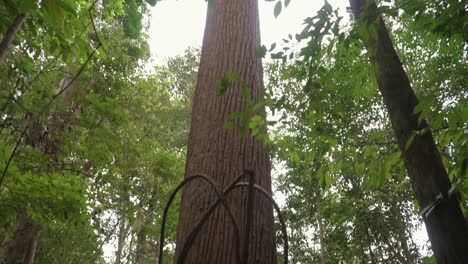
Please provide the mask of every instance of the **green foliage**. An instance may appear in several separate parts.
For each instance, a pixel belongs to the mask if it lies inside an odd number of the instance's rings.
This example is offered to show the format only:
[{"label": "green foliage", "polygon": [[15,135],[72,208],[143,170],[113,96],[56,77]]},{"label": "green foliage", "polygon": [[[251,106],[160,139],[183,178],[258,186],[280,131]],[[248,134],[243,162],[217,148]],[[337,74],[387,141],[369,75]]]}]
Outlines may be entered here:
[{"label": "green foliage", "polygon": [[[280,118],[276,128],[273,146],[276,162],[285,166],[278,177],[277,187],[286,197],[285,211],[292,231],[293,262],[320,262],[320,255],[317,249],[308,247],[312,243],[320,244],[318,232],[322,229],[327,253],[327,262],[333,263],[368,260],[372,257],[380,261],[387,259],[404,261],[410,257],[415,261],[419,258],[418,249],[411,241],[411,235],[417,226],[417,206],[413,206],[410,184],[380,96],[368,62],[363,55],[364,46],[359,39],[376,38],[376,21],[345,30],[340,24],[341,16],[326,2],[314,17],[305,19],[304,29],[295,38],[301,43],[289,43],[292,37],[280,47],[281,51],[270,55],[276,61],[268,65],[266,71],[268,78],[268,107]],[[465,69],[458,63],[465,60],[463,42],[456,38],[441,42],[439,33],[427,28],[423,30],[420,20],[406,14],[396,21],[393,3],[378,10],[389,16],[390,28],[395,29],[392,35],[415,88],[421,100],[415,111],[420,120],[427,118],[445,158],[445,164],[457,187],[462,193],[461,205],[466,206],[466,161],[458,155],[467,151],[463,125],[466,100],[461,81],[466,74]],[[408,254],[401,250],[404,241]],[[415,136],[426,131],[414,131]],[[279,47],[272,45],[270,52]],[[324,222],[323,227],[319,227],[320,220]],[[401,249],[395,253],[394,247]]]},{"label": "green foliage", "polygon": [[[9,241],[13,236],[19,215],[25,212],[30,221],[38,222],[42,228],[35,263],[105,263],[102,247],[120,235],[127,239],[138,235],[146,239],[126,246],[123,253],[131,263],[135,257],[137,244],[157,245],[162,209],[169,193],[183,176],[183,163],[190,118],[190,105],[193,94],[199,57],[199,50],[189,49],[185,55],[170,59],[166,65],[157,67],[149,76],[140,66],[149,58],[149,48],[142,30],[144,26],[142,20],[147,10],[146,3],[155,5],[156,1],[116,1],[100,6],[87,1],[52,0],[44,1],[22,1],[20,6],[15,1],[4,1],[6,5],[0,5],[0,14],[6,14],[0,20],[0,32],[3,36],[17,12],[28,12],[25,22],[7,56],[5,66],[0,69],[0,170],[6,174],[0,189],[0,259],[4,258]],[[171,225],[175,225],[177,214],[172,212],[169,219]],[[146,259],[154,259],[156,251],[147,251]],[[172,242],[175,235],[172,231],[167,238]],[[18,141],[17,151],[11,155]],[[122,229],[115,223],[124,223]]]},{"label": "green foliage", "polygon": [[274,11],[274,16],[277,17],[278,17],[282,10],[282,8],[283,6],[281,1],[279,1],[275,4]]},{"label": "green foliage", "polygon": [[[168,195],[182,178],[193,96],[200,56],[198,49],[190,49],[147,73],[141,67],[149,57],[148,37],[143,33],[147,4],[154,6],[157,0],[127,0],[105,1],[100,5],[92,1],[52,0],[0,0],[0,32],[3,36],[17,14],[26,13],[26,20],[0,69],[0,172],[6,172],[0,189],[0,257],[4,256],[7,244],[14,234],[19,216],[23,213],[43,226],[35,263],[105,263],[103,246],[122,244],[114,253],[130,264],[135,261],[138,245],[147,245],[146,260],[156,258],[162,210]],[[296,35],[289,34],[282,42],[257,48],[257,57],[264,58],[268,52],[274,61],[267,65],[268,87],[265,100],[254,102],[248,87],[237,73],[229,72],[218,81],[217,90],[221,96],[237,86],[245,106],[241,112],[230,113],[225,128],[236,129],[243,137],[250,136],[269,144],[278,169],[276,187],[285,197],[284,211],[290,232],[291,263],[320,263],[320,240],[326,248],[327,263],[372,262],[411,262],[435,263],[432,257],[422,257],[412,238],[414,231],[419,227],[418,208],[410,191],[411,187],[369,64],[365,57],[362,39],[377,38],[377,21],[362,22],[349,29],[342,24],[342,16],[326,1],[317,14],[305,19],[303,30]],[[420,121],[427,120],[437,142],[450,178],[460,193],[463,210],[468,211],[468,138],[466,134],[468,115],[466,92],[466,15],[463,0],[398,1],[386,1],[378,10],[382,14],[420,102],[414,110]],[[172,209],[169,216],[168,244],[174,243],[178,209]],[[273,14],[276,18],[291,1],[273,1]],[[269,107],[277,122],[267,121],[264,106]],[[265,130],[268,124],[272,129],[272,140]],[[207,0],[211,9],[215,1]],[[168,248],[167,255],[175,253]]]},{"label": "green foliage", "polygon": [[223,95],[224,95],[231,86],[231,81],[225,78],[218,80],[217,85],[218,94],[222,96]]}]

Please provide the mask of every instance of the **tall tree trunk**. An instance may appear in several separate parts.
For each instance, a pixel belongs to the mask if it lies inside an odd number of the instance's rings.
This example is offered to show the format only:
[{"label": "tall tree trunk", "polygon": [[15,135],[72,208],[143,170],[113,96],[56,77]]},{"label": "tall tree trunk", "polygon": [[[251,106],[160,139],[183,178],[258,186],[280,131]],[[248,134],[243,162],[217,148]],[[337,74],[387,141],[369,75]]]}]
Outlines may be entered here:
[{"label": "tall tree trunk", "polygon": [[368,248],[370,257],[370,261],[372,264],[376,264],[376,258],[374,253],[372,249],[372,238],[370,237],[369,230],[367,227],[364,227],[366,236],[368,241]]},{"label": "tall tree trunk", "polygon": [[321,214],[321,192],[320,185],[316,183],[316,190],[315,190],[317,202],[317,218],[319,230],[319,234],[320,252],[320,262],[321,264],[325,264],[326,262],[326,249],[325,236],[325,232],[323,224],[323,220]]},{"label": "tall tree trunk", "polygon": [[146,256],[149,250],[149,246],[147,240],[147,231],[148,227],[151,223],[153,218],[153,212],[155,208],[156,204],[156,198],[157,190],[155,187],[151,193],[151,196],[148,203],[147,215],[145,215],[143,208],[143,202],[139,203],[141,207],[138,216],[142,224],[137,233],[136,258],[135,264],[144,264],[146,260]]},{"label": "tall tree trunk", "polygon": [[320,213],[318,215],[319,237],[320,245],[320,262],[321,264],[325,264],[326,262],[326,246],[324,236],[324,231],[323,222]]},{"label": "tall tree trunk", "polygon": [[135,263],[138,264],[144,264],[145,262],[145,258],[147,250],[146,239],[146,226],[142,225],[137,233],[137,239],[136,252]]},{"label": "tall tree trunk", "polygon": [[0,67],[4,62],[4,60],[9,46],[10,46],[19,30],[20,30],[26,16],[26,14],[18,14],[14,19],[12,24],[7,31],[0,44]]},{"label": "tall tree trunk", "polygon": [[116,258],[115,263],[118,264],[122,263],[123,249],[125,243],[125,239],[127,235],[127,230],[126,219],[122,216],[120,220],[119,226],[118,237],[117,245]]},{"label": "tall tree trunk", "polygon": [[[432,214],[427,216],[424,220],[436,259],[440,263],[464,263],[468,257],[468,233],[458,201],[454,196],[448,197],[448,191],[451,185],[431,132],[425,120],[418,124],[418,115],[412,112],[418,103],[417,99],[390,38],[387,30],[374,2],[367,6],[365,0],[350,0],[351,8],[355,16],[359,19],[363,19],[365,23],[373,23],[378,22],[377,40],[370,33],[365,43],[383,99],[388,111],[395,134],[409,175],[411,179],[414,192],[421,208],[425,208],[435,202],[440,193],[442,196]],[[409,148],[404,147],[415,131],[426,131],[415,136]]]},{"label": "tall tree trunk", "polygon": [[8,253],[5,262],[7,264],[15,264],[19,263],[26,264],[32,264],[33,262],[39,236],[41,229],[40,225],[29,218],[25,213],[21,213],[19,217],[19,223],[12,239],[10,242]]},{"label": "tall tree trunk", "polygon": [[[203,45],[196,89],[193,102],[192,120],[189,138],[185,177],[200,173],[210,175],[223,189],[245,169],[252,170],[255,174],[256,183],[271,192],[271,166],[267,150],[263,143],[251,137],[242,138],[236,130],[229,130],[224,127],[230,113],[242,111],[247,103],[241,96],[239,83],[235,83],[224,96],[219,96],[216,88],[217,82],[229,72],[238,73],[241,81],[248,85],[251,99],[256,102],[260,99],[263,86],[263,71],[261,61],[256,55],[256,48],[260,43],[258,4],[257,0],[215,0],[213,8],[208,9]],[[194,242],[185,263],[237,263],[236,254],[237,248],[234,237],[234,230],[224,208],[218,208],[209,219]],[[260,195],[255,194],[254,213],[250,235],[248,263],[276,263],[275,235],[272,205]],[[209,206],[217,198],[214,192],[206,183],[197,181],[185,188],[182,193],[176,248],[176,259],[177,261],[188,235]],[[246,189],[236,189],[227,197],[240,228],[240,241],[244,240],[247,214]]]},{"label": "tall tree trunk", "polygon": [[408,238],[406,235],[406,225],[402,217],[400,210],[396,204],[391,206],[391,211],[394,216],[397,223],[397,233],[400,244],[403,251],[403,255],[405,259],[402,263],[406,263],[409,264],[414,263],[413,257],[410,251],[408,243]]}]

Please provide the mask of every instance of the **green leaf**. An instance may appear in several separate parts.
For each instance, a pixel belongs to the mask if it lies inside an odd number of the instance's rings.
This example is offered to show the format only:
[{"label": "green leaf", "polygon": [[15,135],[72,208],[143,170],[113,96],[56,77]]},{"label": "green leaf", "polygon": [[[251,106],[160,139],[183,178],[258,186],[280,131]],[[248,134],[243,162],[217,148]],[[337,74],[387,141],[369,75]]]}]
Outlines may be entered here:
[{"label": "green leaf", "polygon": [[46,15],[46,19],[50,21],[51,24],[53,22],[51,21],[56,21],[58,17],[62,16],[61,15],[61,11],[57,2],[58,1],[52,0],[45,0],[41,3],[43,3],[44,7],[48,12],[49,14]]},{"label": "green leaf", "polygon": [[20,1],[19,5],[19,9],[21,13],[26,13],[30,11],[32,9],[36,7],[37,7],[36,0],[22,0],[24,1]]},{"label": "green leaf", "polygon": [[241,113],[239,112],[233,112],[228,115],[230,119],[234,119],[239,118],[241,117]]},{"label": "green leaf", "polygon": [[275,6],[274,9],[274,14],[275,18],[277,18],[281,12],[282,10],[282,2],[280,1],[278,1]]},{"label": "green leaf", "polygon": [[299,156],[297,152],[292,152],[291,154],[291,158],[295,165],[296,166],[298,166],[296,167],[300,166],[301,161]]},{"label": "green leaf", "polygon": [[146,0],[146,2],[152,6],[155,6],[158,0]]},{"label": "green leaf", "polygon": [[468,106],[465,106],[463,109],[463,118],[462,122],[464,123],[468,121]]},{"label": "green leaf", "polygon": [[223,95],[225,94],[230,87],[231,86],[231,82],[228,80],[224,78],[219,80],[218,81],[217,86],[218,94],[222,96]]},{"label": "green leaf", "polygon": [[227,79],[232,82],[239,81],[240,79],[240,75],[238,73],[234,72],[228,72],[227,75]]},{"label": "green leaf", "polygon": [[405,145],[405,150],[408,150],[412,143],[417,133],[415,133],[413,132],[407,141]]},{"label": "green leaf", "polygon": [[249,86],[248,88],[247,84],[243,83],[240,88],[241,88],[241,94],[244,99],[248,99],[249,97]]},{"label": "green leaf", "polygon": [[333,183],[332,179],[329,174],[325,174],[324,180],[325,178],[325,184],[327,188],[331,187]]},{"label": "green leaf", "polygon": [[270,52],[274,50],[276,46],[276,43],[272,43],[272,44],[268,52]]},{"label": "green leaf", "polygon": [[76,14],[75,7],[73,4],[75,2],[70,3],[69,0],[56,0],[58,5],[64,10],[72,14]]},{"label": "green leaf", "polygon": [[252,127],[252,131],[251,134],[253,137],[257,136],[259,132],[259,128],[258,127],[254,127],[253,129]]},{"label": "green leaf", "polygon": [[320,166],[320,167],[317,172],[316,175],[316,177],[320,184],[323,185],[325,178],[324,180],[325,168],[324,166]]},{"label": "green leaf", "polygon": [[207,0],[208,4],[208,8],[212,9],[213,7],[214,9],[215,1],[216,0]]},{"label": "green leaf", "polygon": [[263,45],[258,47],[257,47],[256,51],[256,55],[260,58],[264,58],[267,52],[267,48]]},{"label": "green leaf", "polygon": [[224,127],[227,129],[231,129],[236,128],[237,124],[233,122],[226,122],[228,123],[224,123]]},{"label": "green leaf", "polygon": [[290,3],[291,0],[285,0],[285,7],[287,7]]}]

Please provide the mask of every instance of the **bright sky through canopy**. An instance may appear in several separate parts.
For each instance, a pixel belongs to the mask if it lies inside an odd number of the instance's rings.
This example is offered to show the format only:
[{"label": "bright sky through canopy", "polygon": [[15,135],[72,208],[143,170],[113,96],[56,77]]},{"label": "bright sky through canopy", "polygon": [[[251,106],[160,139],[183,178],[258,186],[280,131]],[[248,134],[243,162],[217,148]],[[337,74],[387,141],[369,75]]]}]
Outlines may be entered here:
[{"label": "bright sky through canopy", "polygon": [[[165,0],[158,3],[151,11],[150,29],[148,33],[150,37],[150,45],[153,58],[165,58],[180,54],[189,46],[201,47],[205,22],[207,5],[204,0]],[[283,8],[282,12],[277,19],[273,14],[273,8],[276,2],[269,2],[260,0],[259,3],[262,43],[268,47],[271,43],[280,41],[290,33],[293,34],[301,32],[303,20],[307,17],[314,16],[323,4],[323,0],[292,0],[287,8]],[[333,7],[340,7],[340,11],[344,12],[347,0],[335,0],[330,2]]]}]

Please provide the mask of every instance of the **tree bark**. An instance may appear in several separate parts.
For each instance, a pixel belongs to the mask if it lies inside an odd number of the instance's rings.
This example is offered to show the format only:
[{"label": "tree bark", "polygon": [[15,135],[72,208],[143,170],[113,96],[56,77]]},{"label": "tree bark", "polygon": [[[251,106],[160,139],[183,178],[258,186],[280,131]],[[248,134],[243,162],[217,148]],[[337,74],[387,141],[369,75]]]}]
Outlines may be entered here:
[{"label": "tree bark", "polygon": [[403,255],[405,259],[401,262],[404,263],[409,264],[414,263],[413,257],[410,251],[410,249],[408,243],[408,238],[406,235],[406,224],[402,218],[401,211],[400,213],[400,209],[397,204],[391,206],[391,211],[394,216],[397,223],[397,234],[403,251]]},{"label": "tree bark", "polygon": [[122,262],[123,249],[125,242],[125,238],[127,235],[127,230],[126,219],[122,216],[120,220],[119,226],[118,237],[117,245],[116,258],[115,263],[117,264],[121,264]]},{"label": "tree bark", "polygon": [[[216,88],[217,82],[229,72],[234,72],[240,75],[240,81],[248,85],[251,99],[255,102],[259,101],[263,87],[263,71],[261,61],[256,55],[256,49],[260,43],[258,4],[257,0],[217,0],[208,11],[197,83],[193,103],[192,121],[189,138],[185,177],[200,173],[208,175],[224,189],[245,169],[253,170],[256,183],[271,192],[271,167],[267,150],[264,144],[248,135],[243,139],[236,130],[229,130],[224,127],[230,113],[242,111],[247,103],[241,96],[239,83],[235,83],[223,96],[219,96]],[[236,253],[239,249],[235,243],[234,230],[224,208],[218,208],[209,219],[193,244],[185,263],[237,263]],[[252,227],[250,235],[248,263],[276,263],[275,235],[272,206],[269,202],[256,192]],[[205,182],[197,181],[183,189],[177,238],[176,257],[177,262],[187,237],[206,210],[217,198],[213,190]],[[247,189],[235,189],[227,198],[240,229],[240,241],[244,241],[247,208]]]},{"label": "tree bark", "polygon": [[[377,39],[371,34],[364,40],[370,58],[370,62],[374,69],[379,89],[382,94],[408,173],[412,182],[413,190],[421,208],[424,208],[436,201],[438,194],[442,195],[432,214],[427,216],[424,220],[436,259],[440,263],[464,263],[468,257],[468,233],[458,201],[455,196],[449,197],[448,192],[451,184],[431,132],[425,120],[418,122],[418,115],[413,113],[418,101],[390,38],[387,30],[374,2],[366,6],[366,0],[350,0],[351,8],[356,18],[361,19],[367,24],[377,23]],[[416,131],[424,131],[415,136],[410,146],[406,149],[406,143]]]},{"label": "tree bark", "polygon": [[142,264],[146,263],[147,255],[149,248],[147,237],[147,233],[148,227],[151,223],[153,218],[153,212],[155,208],[157,201],[156,197],[157,191],[155,187],[151,193],[151,196],[148,203],[147,215],[145,215],[143,207],[143,202],[139,203],[141,207],[138,216],[142,224],[137,233],[137,240],[136,251],[135,264]]},{"label": "tree bark", "polygon": [[26,16],[26,14],[18,14],[13,21],[12,25],[10,26],[2,40],[0,44],[0,67],[4,62],[4,60],[9,46],[10,46],[19,30],[20,30]]},{"label": "tree bark", "polygon": [[370,261],[372,264],[376,264],[376,258],[374,253],[372,249],[372,238],[370,237],[369,230],[367,227],[364,227],[366,235],[368,242],[368,248],[370,257]]},{"label": "tree bark", "polygon": [[325,236],[325,232],[323,224],[323,221],[321,213],[321,190],[319,185],[317,183],[316,187],[317,211],[317,218],[319,230],[319,234],[320,252],[320,262],[321,264],[325,264],[326,262],[326,249]]},{"label": "tree bark", "polygon": [[26,264],[32,264],[33,262],[36,249],[41,229],[40,224],[33,221],[24,213],[21,213],[19,217],[19,223],[16,230],[12,240],[11,240],[6,260],[5,261],[6,264],[15,264],[19,263]]}]

